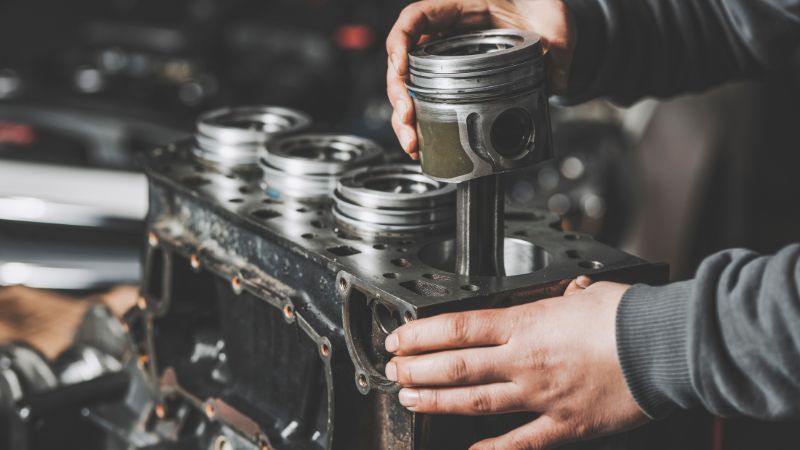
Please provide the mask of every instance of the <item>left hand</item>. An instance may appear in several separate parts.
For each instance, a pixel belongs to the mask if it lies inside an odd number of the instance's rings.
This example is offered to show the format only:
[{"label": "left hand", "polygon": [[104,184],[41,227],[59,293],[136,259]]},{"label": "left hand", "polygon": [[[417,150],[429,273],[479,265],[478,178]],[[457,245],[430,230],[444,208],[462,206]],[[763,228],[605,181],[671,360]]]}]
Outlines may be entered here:
[{"label": "left hand", "polygon": [[615,317],[618,304],[629,285],[605,282],[591,284],[584,276],[569,286],[564,296],[508,308],[448,314],[413,321],[400,327],[386,339],[386,349],[396,355],[386,366],[386,376],[404,386],[399,395],[400,403],[413,412],[482,415],[527,411],[539,412],[540,416],[535,420],[502,436],[478,442],[470,449],[547,449],[564,443],[617,432],[643,424],[647,419],[636,404],[624,380],[616,350]]}]

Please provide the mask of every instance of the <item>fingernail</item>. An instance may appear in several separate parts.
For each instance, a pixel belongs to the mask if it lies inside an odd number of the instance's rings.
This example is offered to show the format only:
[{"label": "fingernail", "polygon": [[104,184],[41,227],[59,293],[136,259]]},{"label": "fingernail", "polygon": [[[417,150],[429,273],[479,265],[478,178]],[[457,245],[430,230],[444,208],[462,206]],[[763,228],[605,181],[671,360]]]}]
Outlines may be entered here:
[{"label": "fingernail", "polygon": [[385,374],[387,378],[391,381],[397,381],[397,368],[395,363],[391,362],[388,362],[385,369]]},{"label": "fingernail", "polygon": [[576,280],[576,284],[580,287],[584,289],[588,288],[591,284],[592,282],[590,278],[586,276],[579,276]]},{"label": "fingernail", "polygon": [[391,334],[386,338],[385,343],[385,347],[388,352],[392,352],[396,351],[399,347],[399,339],[396,334]]},{"label": "fingernail", "polygon": [[411,153],[410,156],[413,159],[411,160],[418,161],[420,158],[420,154],[417,152],[413,152],[415,153]]},{"label": "fingernail", "polygon": [[396,54],[392,54],[390,57],[391,65],[392,63],[393,68],[397,74],[400,74],[399,66],[400,62],[400,57]]},{"label": "fingernail", "polygon": [[408,149],[413,138],[413,137],[410,131],[406,130],[403,130],[399,136],[401,147],[404,149]]},{"label": "fingernail", "polygon": [[399,391],[399,400],[401,404],[405,407],[414,407],[418,405],[420,396],[418,391],[413,389],[404,388]]}]

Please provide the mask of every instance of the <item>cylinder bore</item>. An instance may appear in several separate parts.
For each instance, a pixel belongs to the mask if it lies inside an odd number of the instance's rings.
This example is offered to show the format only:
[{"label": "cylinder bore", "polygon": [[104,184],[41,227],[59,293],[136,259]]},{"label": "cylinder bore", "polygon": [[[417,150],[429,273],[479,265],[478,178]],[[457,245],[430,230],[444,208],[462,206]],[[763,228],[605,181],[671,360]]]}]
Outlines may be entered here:
[{"label": "cylinder bore", "polygon": [[[552,255],[541,247],[522,239],[505,237],[504,242],[504,267],[506,276],[521,275],[538,271],[547,267],[552,259]],[[456,244],[454,239],[446,239],[429,243],[420,250],[419,257],[424,263],[439,270],[452,273],[456,273]]]},{"label": "cylinder bore", "polygon": [[534,132],[533,123],[529,113],[521,108],[512,108],[503,112],[496,117],[491,127],[490,138],[493,146],[496,152],[508,158],[515,158],[525,153],[533,138]]},{"label": "cylinder bore", "polygon": [[194,155],[202,161],[227,167],[248,166],[256,164],[258,157],[258,151],[264,144],[272,139],[301,131],[309,127],[311,123],[310,117],[296,110],[274,106],[243,106],[239,107],[217,109],[201,115],[197,123],[196,144],[193,149]]}]

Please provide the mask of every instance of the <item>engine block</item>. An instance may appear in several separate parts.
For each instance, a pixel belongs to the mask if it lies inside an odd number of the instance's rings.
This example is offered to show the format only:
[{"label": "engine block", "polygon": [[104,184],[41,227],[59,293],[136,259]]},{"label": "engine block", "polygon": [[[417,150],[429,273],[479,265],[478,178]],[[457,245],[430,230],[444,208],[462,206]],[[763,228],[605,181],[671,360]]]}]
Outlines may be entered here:
[{"label": "engine block", "polygon": [[[256,167],[220,168],[200,163],[193,154],[194,141],[188,140],[153,150],[144,161],[150,190],[142,298],[137,309],[129,314],[128,325],[138,356],[127,368],[134,373],[131,392],[124,404],[91,408],[86,415],[132,447],[172,442],[178,448],[249,449],[401,449],[434,450],[463,449],[479,439],[504,432],[532,418],[525,413],[481,418],[414,414],[401,407],[395,395],[399,387],[382,376],[389,355],[382,349],[385,336],[404,322],[451,311],[511,306],[561,294],[571,279],[586,273],[596,280],[660,283],[667,279],[667,267],[649,263],[592,240],[589,236],[560,231],[557,216],[531,210],[505,211],[506,277],[459,276],[454,273],[454,235],[449,188],[421,178],[412,165],[363,170],[352,185],[390,205],[398,207],[370,216],[368,196],[351,194],[340,182],[334,201],[282,195],[271,190]],[[653,427],[581,445],[591,448],[633,449],[658,440]],[[399,207],[411,200],[412,212]]]}]

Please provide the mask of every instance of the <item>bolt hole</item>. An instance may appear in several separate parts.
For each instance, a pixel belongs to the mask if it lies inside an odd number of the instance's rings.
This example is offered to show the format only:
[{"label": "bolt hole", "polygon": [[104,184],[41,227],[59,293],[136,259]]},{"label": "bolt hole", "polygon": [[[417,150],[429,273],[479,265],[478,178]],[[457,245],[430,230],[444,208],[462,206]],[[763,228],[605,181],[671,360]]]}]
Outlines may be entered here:
[{"label": "bolt hole", "polygon": [[312,227],[314,227],[320,229],[325,228],[325,224],[323,221],[319,220],[312,220],[310,223]]},{"label": "bolt hole", "polygon": [[232,198],[228,200],[228,202],[238,204],[243,203],[244,199],[240,198]]},{"label": "bolt hole", "polygon": [[604,266],[601,262],[597,261],[590,261],[586,260],[584,261],[580,261],[578,264],[580,267],[593,270],[602,269]]},{"label": "bolt hole", "polygon": [[241,281],[239,277],[235,276],[231,278],[231,286],[235,293],[240,293],[242,289]]},{"label": "bolt hole", "polygon": [[346,290],[348,286],[348,283],[346,279],[342,278],[339,281],[339,286],[342,291]]},{"label": "bolt hole", "polygon": [[389,273],[385,273],[384,272],[383,277],[389,279],[394,279],[398,278],[399,274],[394,272],[390,272]]},{"label": "bolt hole", "polygon": [[396,266],[399,267],[403,268],[407,268],[411,267],[411,262],[408,260],[404,258],[397,258],[391,260],[391,263]]},{"label": "bolt hole", "polygon": [[307,208],[303,207],[299,208],[298,209],[297,207],[296,212],[302,213],[305,213],[309,211]]},{"label": "bolt hole", "polygon": [[201,266],[201,263],[197,254],[192,254],[190,258],[190,263],[191,267],[195,270],[199,270]]},{"label": "bolt hole", "polygon": [[301,235],[302,238],[307,239],[312,239],[316,237],[316,235],[312,233],[305,233]]},{"label": "bolt hole", "polygon": [[330,348],[328,344],[326,343],[322,343],[320,346],[320,351],[322,355],[323,356],[327,358],[329,355],[330,357]]},{"label": "bolt hole", "polygon": [[466,284],[468,285],[463,285],[462,284],[461,289],[468,292],[475,292],[479,290],[479,287],[475,285],[471,284]]},{"label": "bolt hole", "polygon": [[360,387],[365,388],[368,386],[368,381],[366,375],[362,374],[359,374],[357,378],[357,382]]},{"label": "bolt hole", "polygon": [[377,250],[384,250],[388,248],[388,245],[381,243],[373,245],[373,248]]},{"label": "bolt hole", "polygon": [[215,414],[215,408],[213,404],[209,403],[207,403],[204,408],[206,414],[209,418],[213,418]]},{"label": "bolt hole", "polygon": [[251,212],[252,216],[262,220],[267,220],[275,218],[281,216],[281,213],[270,209],[262,209]]},{"label": "bolt hole", "polygon": [[295,314],[294,309],[292,306],[287,304],[283,308],[283,313],[286,319],[293,319]]},{"label": "bolt hole", "polygon": [[410,322],[414,320],[414,316],[413,315],[410,311],[406,311],[403,315],[404,322],[406,323]]}]

